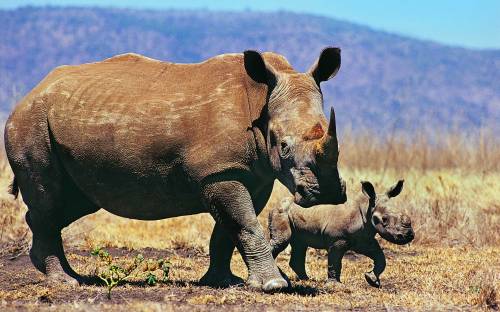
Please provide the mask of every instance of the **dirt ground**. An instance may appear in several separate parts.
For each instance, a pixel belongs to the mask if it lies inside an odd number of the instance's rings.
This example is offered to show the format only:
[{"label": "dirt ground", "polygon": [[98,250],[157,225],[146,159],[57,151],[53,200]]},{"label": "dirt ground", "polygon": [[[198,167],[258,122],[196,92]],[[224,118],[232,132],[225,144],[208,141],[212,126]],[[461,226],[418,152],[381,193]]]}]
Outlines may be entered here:
[{"label": "dirt ground", "polygon": [[[495,298],[486,298],[497,295],[486,293],[498,287],[500,276],[500,248],[477,249],[460,247],[443,249],[385,245],[385,252],[388,259],[388,266],[381,278],[382,286],[379,290],[371,287],[363,279],[363,272],[368,271],[371,265],[368,259],[355,254],[348,254],[344,260],[343,284],[337,285],[325,285],[326,271],[326,257],[324,252],[310,250],[308,254],[308,270],[311,281],[295,281],[287,263],[289,256],[286,252],[279,259],[279,265],[292,279],[293,286],[282,293],[264,294],[242,286],[223,289],[216,289],[196,285],[208,264],[208,255],[197,249],[181,249],[172,251],[153,249],[131,250],[113,248],[107,249],[113,256],[115,261],[128,262],[139,253],[150,259],[165,258],[172,262],[171,273],[167,282],[149,286],[142,280],[132,280],[114,289],[110,301],[106,296],[106,287],[100,286],[46,285],[42,274],[35,270],[26,254],[10,259],[13,255],[3,255],[0,260],[0,310],[26,311],[39,310],[62,311],[121,311],[125,310],[155,311],[232,310],[275,311],[304,310],[356,310],[360,309],[397,311],[410,309],[425,310],[471,310],[488,308],[487,300],[491,300],[490,308],[495,308]],[[72,266],[81,274],[92,275],[99,263],[87,250],[70,249],[67,253]],[[246,274],[241,258],[236,252],[232,265],[234,271],[242,277]]]},{"label": "dirt ground", "polygon": [[[292,279],[292,287],[280,293],[266,294],[243,287],[215,289],[198,285],[197,281],[204,275],[209,263],[208,244],[213,226],[213,218],[205,214],[154,221],[131,220],[115,216],[103,210],[83,218],[62,231],[66,253],[73,268],[82,275],[95,276],[96,270],[103,268],[103,263],[89,253],[96,247],[104,247],[113,257],[113,261],[120,265],[129,265],[140,252],[147,259],[167,259],[171,264],[168,279],[153,286],[146,284],[143,274],[113,289],[110,301],[105,286],[94,285],[90,286],[48,285],[44,282],[44,276],[33,267],[27,254],[31,238],[31,234],[23,217],[27,209],[21,199],[16,200],[5,191],[0,191],[0,311],[175,311],[220,310],[235,311],[358,310],[400,311],[427,310],[498,310],[500,283],[500,193],[498,188],[500,177],[497,171],[491,173],[448,170],[401,172],[397,170],[386,170],[382,176],[379,171],[365,170],[344,171],[350,199],[358,195],[360,180],[376,181],[376,189],[382,189],[392,184],[400,177],[404,177],[406,186],[401,195],[394,199],[399,208],[411,216],[417,238],[408,246],[396,246],[382,240],[381,244],[387,257],[387,267],[381,278],[382,287],[378,289],[370,287],[362,275],[371,269],[371,261],[365,257],[350,253],[343,261],[342,285],[326,285],[327,259],[324,251],[309,250],[307,264],[310,281],[297,281],[288,265],[289,256],[288,249],[278,257],[278,265]],[[283,186],[277,183],[270,200],[259,219],[265,230],[270,209],[289,193]],[[247,271],[239,253],[235,252],[231,266],[234,273],[246,279]],[[0,190],[6,190],[11,180],[10,168],[4,163],[0,176]],[[160,277],[161,269],[155,272]]]}]

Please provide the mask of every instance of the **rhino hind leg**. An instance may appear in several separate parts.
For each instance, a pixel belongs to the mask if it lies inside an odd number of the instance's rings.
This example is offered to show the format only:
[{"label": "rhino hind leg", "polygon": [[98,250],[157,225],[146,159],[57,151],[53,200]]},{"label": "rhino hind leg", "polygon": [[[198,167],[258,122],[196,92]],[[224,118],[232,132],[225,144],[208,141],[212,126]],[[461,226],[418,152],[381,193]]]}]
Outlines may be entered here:
[{"label": "rhino hind leg", "polygon": [[39,271],[45,274],[49,283],[66,283],[72,285],[76,285],[80,278],[78,274],[72,269],[65,256],[60,231],[52,229],[38,230],[34,230],[35,226],[31,226],[36,222],[32,220],[33,211],[28,211],[26,215],[26,219],[33,232],[33,240],[29,255],[32,263]]},{"label": "rhino hind leg", "polygon": [[81,217],[94,212],[98,210],[97,206],[88,200],[85,195],[81,193],[68,176],[55,161],[51,161],[56,157],[48,158],[46,162],[27,161],[21,166],[14,164],[13,169],[24,201],[28,207],[26,215],[26,220],[33,234],[33,239],[30,251],[30,258],[34,266],[47,276],[47,282],[66,282],[72,284],[80,283],[84,280],[72,269],[65,256],[61,234],[62,229]]},{"label": "rhino hind leg", "polygon": [[[68,189],[69,183],[65,187],[66,193],[58,199],[64,205],[54,205],[50,207],[40,205],[43,201],[36,206],[28,204],[29,210],[26,215],[26,220],[33,234],[32,246],[30,250],[30,258],[34,266],[40,271],[46,275],[48,282],[76,284],[84,282],[84,278],[77,274],[71,267],[65,255],[61,233],[61,229],[83,216],[98,210],[95,206],[89,203],[82,195],[76,196],[75,192]],[[73,203],[66,206],[65,203]]]},{"label": "rhino hind leg", "polygon": [[46,274],[49,280],[73,281],[79,276],[71,268],[64,254],[61,236],[61,230],[82,216],[99,210],[79,189],[74,183],[62,164],[59,148],[53,137],[48,123],[47,112],[49,105],[47,96],[25,97],[30,101],[29,105],[21,104],[9,118],[6,124],[5,133],[5,150],[15,178],[12,191],[19,190],[28,208],[26,220],[33,234],[33,239],[30,255],[33,265],[40,271]]}]

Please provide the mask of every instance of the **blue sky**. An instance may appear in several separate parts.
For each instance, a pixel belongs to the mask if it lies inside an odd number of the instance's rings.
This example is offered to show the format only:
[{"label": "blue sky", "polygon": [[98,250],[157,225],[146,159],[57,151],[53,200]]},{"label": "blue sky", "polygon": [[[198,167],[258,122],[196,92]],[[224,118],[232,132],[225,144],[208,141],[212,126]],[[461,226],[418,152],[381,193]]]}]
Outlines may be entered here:
[{"label": "blue sky", "polygon": [[322,1],[318,0],[300,1],[291,0],[285,1],[259,0],[248,1],[226,0],[163,1],[145,0],[138,1],[126,0],[0,0],[0,8],[14,8],[27,5],[96,6],[160,9],[167,9],[171,8],[182,9],[239,10],[255,10],[269,11],[282,10],[318,14],[363,24],[379,29],[423,39],[428,39],[447,44],[483,49],[488,48],[500,49],[500,0],[366,0]]}]

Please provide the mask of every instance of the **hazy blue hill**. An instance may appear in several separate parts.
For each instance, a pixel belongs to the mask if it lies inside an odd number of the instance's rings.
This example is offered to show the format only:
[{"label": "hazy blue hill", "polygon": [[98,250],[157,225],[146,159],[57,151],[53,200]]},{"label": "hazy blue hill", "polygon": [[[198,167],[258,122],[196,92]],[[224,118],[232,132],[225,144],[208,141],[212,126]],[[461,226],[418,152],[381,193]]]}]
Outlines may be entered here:
[{"label": "hazy blue hill", "polygon": [[500,50],[479,51],[445,46],[431,42],[412,39],[374,30],[367,27],[323,17],[282,12],[278,13],[181,11],[147,11],[89,8],[38,8],[28,7],[11,11],[0,11],[0,111],[7,112],[13,104],[13,98],[18,98],[30,89],[54,67],[63,64],[74,64],[99,60],[119,53],[132,52],[141,53],[154,58],[177,62],[197,62],[220,53],[240,52],[248,48],[283,53],[298,70],[306,70],[314,61],[323,47],[333,45],[341,47],[343,60],[342,68],[337,78],[323,85],[326,106],[336,105],[339,124],[380,130],[433,128],[454,125],[471,130],[481,126],[499,129],[500,111]]}]

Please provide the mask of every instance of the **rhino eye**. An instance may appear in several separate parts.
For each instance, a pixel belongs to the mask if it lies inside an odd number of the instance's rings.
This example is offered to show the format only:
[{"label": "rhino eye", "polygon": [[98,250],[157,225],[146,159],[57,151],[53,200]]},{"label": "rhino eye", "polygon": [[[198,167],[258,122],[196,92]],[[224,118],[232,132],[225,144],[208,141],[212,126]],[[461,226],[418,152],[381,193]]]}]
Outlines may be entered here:
[{"label": "rhino eye", "polygon": [[287,142],[283,141],[282,141],[280,145],[281,149],[281,154],[283,158],[286,158],[290,156],[291,151],[290,147]]}]

